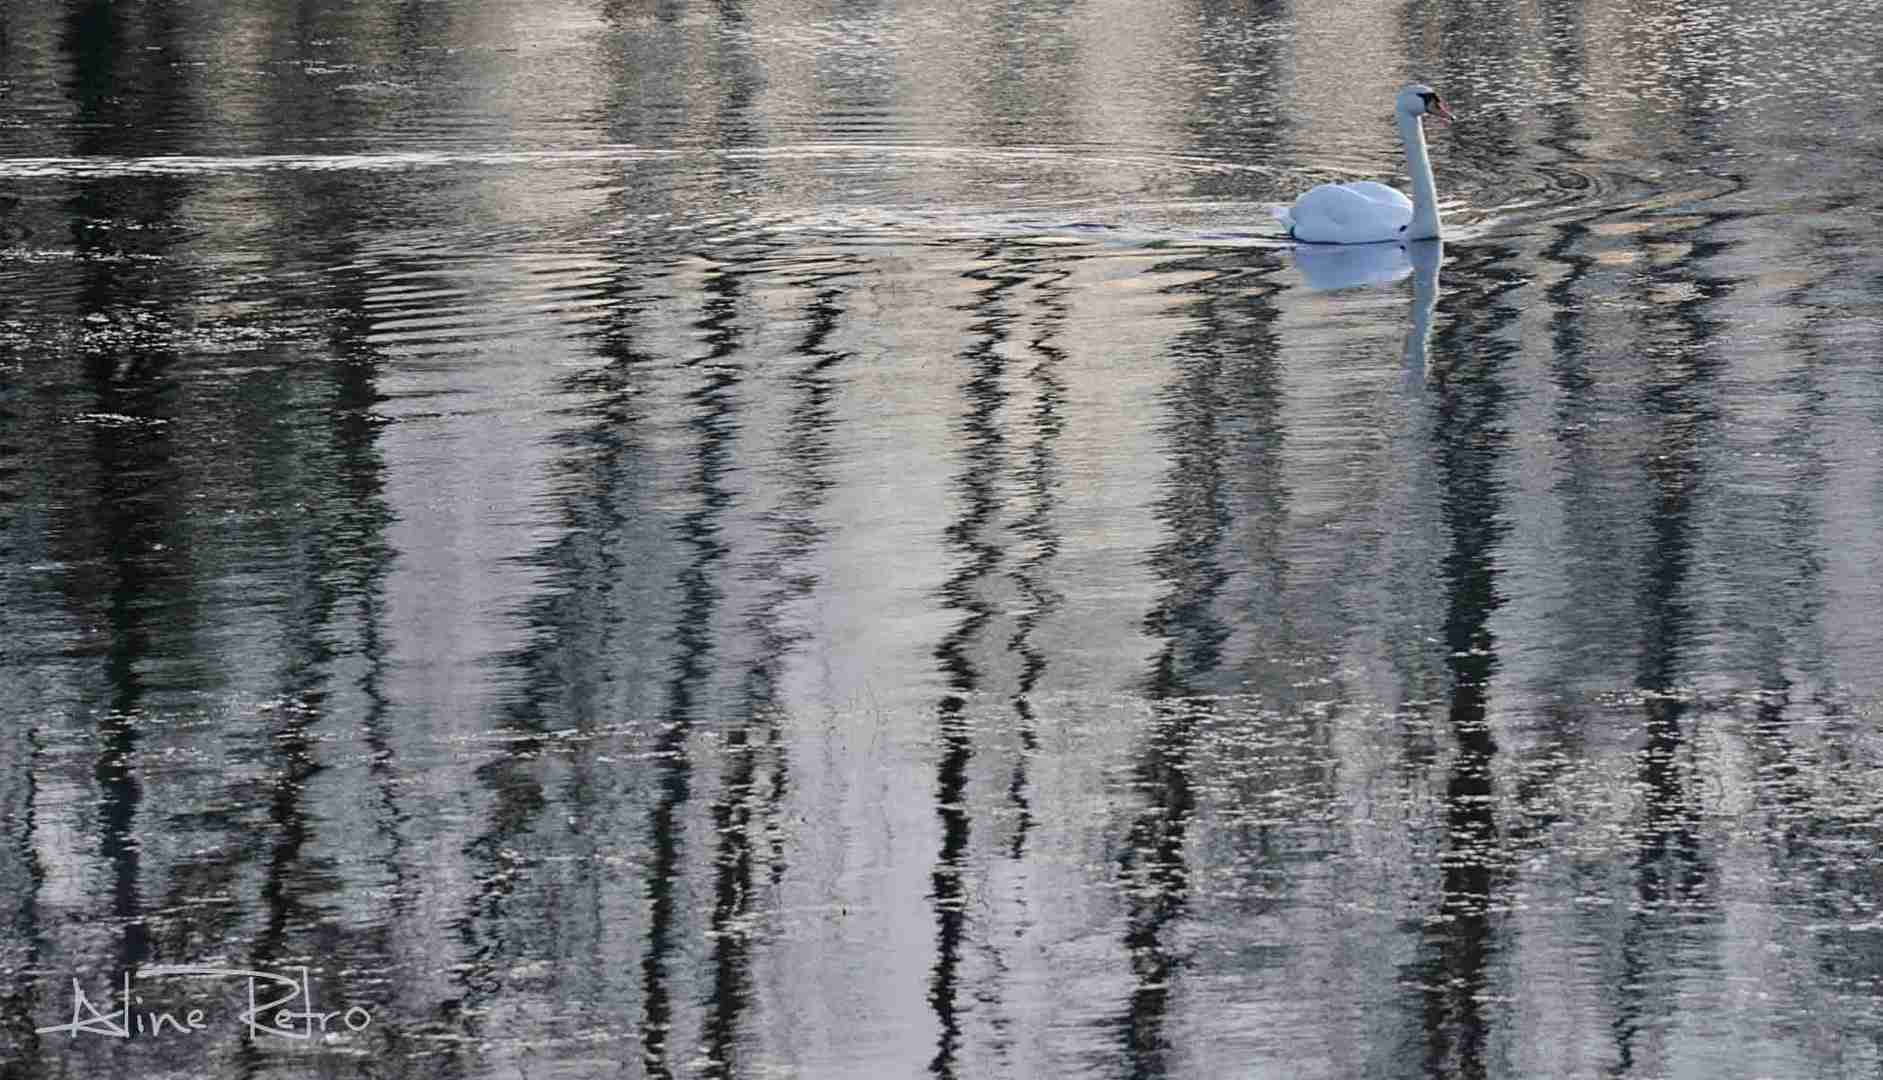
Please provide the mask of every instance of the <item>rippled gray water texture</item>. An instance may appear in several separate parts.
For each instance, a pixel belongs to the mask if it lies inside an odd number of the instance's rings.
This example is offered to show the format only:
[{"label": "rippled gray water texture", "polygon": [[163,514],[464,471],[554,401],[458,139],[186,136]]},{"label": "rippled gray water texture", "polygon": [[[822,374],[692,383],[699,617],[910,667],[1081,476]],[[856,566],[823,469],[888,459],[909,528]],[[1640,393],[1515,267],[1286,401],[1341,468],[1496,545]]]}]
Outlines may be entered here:
[{"label": "rippled gray water texture", "polygon": [[[1883,1077],[1883,59],[1880,0],[972,0],[966,7],[845,0],[0,0],[0,1077],[546,1077]],[[1268,208],[1330,178],[1407,183],[1390,102],[1414,78],[1438,87],[1460,118],[1429,130],[1447,241],[1349,252],[1293,250]]]}]

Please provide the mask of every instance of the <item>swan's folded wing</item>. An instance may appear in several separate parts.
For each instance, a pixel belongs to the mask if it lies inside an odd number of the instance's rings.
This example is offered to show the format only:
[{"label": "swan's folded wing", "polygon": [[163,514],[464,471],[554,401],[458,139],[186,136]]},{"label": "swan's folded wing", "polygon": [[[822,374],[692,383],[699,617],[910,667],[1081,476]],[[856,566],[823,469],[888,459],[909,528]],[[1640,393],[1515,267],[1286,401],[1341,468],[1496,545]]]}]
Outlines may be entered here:
[{"label": "swan's folded wing", "polygon": [[1402,208],[1409,222],[1412,211],[1412,204],[1410,199],[1400,191],[1387,185],[1372,181],[1358,181],[1343,186],[1368,200],[1384,206]]},{"label": "swan's folded wing", "polygon": [[[1373,242],[1392,239],[1397,231],[1411,221],[1411,202],[1389,187],[1368,181],[1355,184],[1324,184],[1311,189],[1299,198],[1294,207],[1294,233],[1297,239],[1312,242],[1352,243]],[[1381,192],[1395,196],[1397,200],[1387,200]]]}]

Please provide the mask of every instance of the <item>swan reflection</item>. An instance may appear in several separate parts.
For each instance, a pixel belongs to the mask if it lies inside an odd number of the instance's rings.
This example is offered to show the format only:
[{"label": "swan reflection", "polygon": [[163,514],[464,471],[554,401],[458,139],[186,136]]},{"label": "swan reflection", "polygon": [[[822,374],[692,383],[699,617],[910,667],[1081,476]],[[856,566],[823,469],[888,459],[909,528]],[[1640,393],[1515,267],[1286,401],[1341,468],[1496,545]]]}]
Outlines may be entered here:
[{"label": "swan reflection", "polygon": [[1411,310],[1411,322],[1405,347],[1406,370],[1409,377],[1422,379],[1429,366],[1428,346],[1439,289],[1439,269],[1443,256],[1443,240],[1412,242],[1406,249],[1414,276],[1414,298]]},{"label": "swan reflection", "polygon": [[[1296,245],[1293,249],[1295,264],[1309,290],[1330,291],[1396,282],[1414,271],[1407,245],[1395,242],[1361,245]],[[1438,242],[1422,242],[1419,246],[1431,246]]]},{"label": "swan reflection", "polygon": [[1405,347],[1406,370],[1411,377],[1422,378],[1426,370],[1431,324],[1439,291],[1439,270],[1445,248],[1441,239],[1400,244],[1336,245],[1297,245],[1293,250],[1296,265],[1309,291],[1328,291],[1393,283],[1411,275],[1414,279],[1414,295]]}]

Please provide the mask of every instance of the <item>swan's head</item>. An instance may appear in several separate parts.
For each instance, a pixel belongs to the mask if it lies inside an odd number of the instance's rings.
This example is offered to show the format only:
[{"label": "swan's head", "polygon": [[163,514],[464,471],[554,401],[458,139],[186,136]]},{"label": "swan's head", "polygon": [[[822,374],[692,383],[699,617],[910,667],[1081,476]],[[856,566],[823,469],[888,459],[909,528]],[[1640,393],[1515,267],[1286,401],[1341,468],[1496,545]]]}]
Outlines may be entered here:
[{"label": "swan's head", "polygon": [[1428,86],[1421,84],[1412,84],[1403,89],[1398,95],[1396,101],[1396,110],[1401,115],[1415,117],[1430,115],[1449,122],[1452,118],[1452,114],[1442,101],[1439,94]]}]

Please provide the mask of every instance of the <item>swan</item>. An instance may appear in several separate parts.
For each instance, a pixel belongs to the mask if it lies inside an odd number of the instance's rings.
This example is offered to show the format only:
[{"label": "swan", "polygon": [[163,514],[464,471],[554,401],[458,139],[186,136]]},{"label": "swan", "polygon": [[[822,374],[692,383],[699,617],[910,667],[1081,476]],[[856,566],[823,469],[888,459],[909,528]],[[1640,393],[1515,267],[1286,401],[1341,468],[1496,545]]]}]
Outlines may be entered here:
[{"label": "swan", "polygon": [[1411,199],[1389,186],[1371,181],[1319,185],[1300,195],[1291,208],[1275,207],[1273,212],[1297,242],[1308,243],[1360,244],[1441,238],[1441,228],[1435,198],[1435,187],[1425,143],[1421,117],[1430,115],[1449,122],[1453,116],[1434,90],[1419,83],[1406,86],[1396,97],[1395,120],[1404,143],[1413,194]]}]

